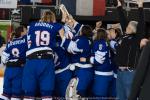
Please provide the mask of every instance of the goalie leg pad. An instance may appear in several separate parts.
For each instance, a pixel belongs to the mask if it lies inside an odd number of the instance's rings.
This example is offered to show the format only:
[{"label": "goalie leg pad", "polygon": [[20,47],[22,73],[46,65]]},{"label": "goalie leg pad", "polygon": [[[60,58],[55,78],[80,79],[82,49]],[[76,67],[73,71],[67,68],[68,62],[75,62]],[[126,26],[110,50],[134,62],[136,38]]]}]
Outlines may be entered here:
[{"label": "goalie leg pad", "polygon": [[72,80],[70,81],[66,91],[66,99],[69,100],[78,100],[79,95],[77,95],[77,87],[79,82],[79,78],[75,77],[77,78],[70,79]]}]

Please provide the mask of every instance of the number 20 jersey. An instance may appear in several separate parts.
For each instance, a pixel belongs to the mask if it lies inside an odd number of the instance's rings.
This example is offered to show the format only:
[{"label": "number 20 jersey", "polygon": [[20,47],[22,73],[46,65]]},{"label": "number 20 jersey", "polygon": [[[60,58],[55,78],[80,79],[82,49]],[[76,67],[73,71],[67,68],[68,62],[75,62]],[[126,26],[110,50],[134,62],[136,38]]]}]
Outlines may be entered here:
[{"label": "number 20 jersey", "polygon": [[28,50],[26,54],[27,56],[33,53],[38,51],[49,50],[54,50],[52,49],[56,47],[56,36],[60,29],[62,29],[62,25],[57,23],[53,23],[39,22],[34,22],[30,24],[29,29],[27,36],[28,44]]}]

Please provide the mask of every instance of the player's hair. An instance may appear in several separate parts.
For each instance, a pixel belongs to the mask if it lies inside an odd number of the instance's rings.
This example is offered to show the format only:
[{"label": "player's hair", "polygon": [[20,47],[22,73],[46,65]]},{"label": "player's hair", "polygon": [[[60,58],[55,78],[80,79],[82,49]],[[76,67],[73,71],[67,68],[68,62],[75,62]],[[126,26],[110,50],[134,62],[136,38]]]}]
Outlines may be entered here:
[{"label": "player's hair", "polygon": [[122,34],[122,32],[120,28],[116,28],[115,31],[117,35],[116,34],[116,38],[120,37]]},{"label": "player's hair", "polygon": [[56,20],[56,16],[55,16],[54,12],[53,12],[49,10],[49,11],[44,12],[44,14],[41,19],[40,21],[45,22],[54,22]]},{"label": "player's hair", "polygon": [[105,29],[102,28],[97,30],[97,34],[94,40],[98,40],[102,39],[107,40],[107,33]]},{"label": "player's hair", "polygon": [[10,40],[13,40],[15,33],[16,32],[12,32],[10,36]]},{"label": "player's hair", "polygon": [[25,27],[23,26],[18,26],[20,27],[16,28],[14,32],[13,32],[11,36],[12,40],[13,38],[17,38],[21,37],[21,33],[23,32]]},{"label": "player's hair", "polygon": [[122,35],[121,30],[120,28],[115,28],[117,29],[113,28],[106,29],[109,30],[107,31],[114,30],[115,31],[116,37],[117,38],[121,36]]},{"label": "player's hair", "polygon": [[132,25],[133,29],[133,33],[136,33],[137,31],[138,22],[136,21],[130,21],[129,24]]},{"label": "player's hair", "polygon": [[85,37],[91,38],[93,34],[92,32],[92,28],[88,25],[84,25],[81,30],[82,34],[82,36],[87,36]]}]

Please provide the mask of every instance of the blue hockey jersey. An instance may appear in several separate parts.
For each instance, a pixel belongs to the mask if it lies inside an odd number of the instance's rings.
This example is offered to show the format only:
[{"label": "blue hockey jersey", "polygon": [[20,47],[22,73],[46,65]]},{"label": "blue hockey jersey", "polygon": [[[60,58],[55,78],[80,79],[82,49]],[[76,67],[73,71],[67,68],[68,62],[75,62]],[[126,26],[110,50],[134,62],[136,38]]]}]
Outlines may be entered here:
[{"label": "blue hockey jersey", "polygon": [[102,71],[107,72],[108,71],[112,71],[112,69],[113,69],[111,65],[110,52],[109,47],[106,41],[102,39],[100,40],[94,41],[92,49],[92,57],[90,58],[90,62],[94,65],[94,69],[98,71]]},{"label": "blue hockey jersey", "polygon": [[34,22],[30,24],[30,26],[29,31],[27,35],[28,43],[28,47],[27,56],[37,51],[46,50],[53,50],[56,46],[56,36],[60,29],[62,29],[62,25],[61,25],[57,23],[52,23],[38,22]]},{"label": "blue hockey jersey", "polygon": [[72,54],[71,57],[71,63],[79,63],[80,62],[80,58],[83,57],[87,58],[88,57],[91,55],[91,49],[90,45],[91,43],[89,39],[87,37],[83,36],[79,36],[75,37],[74,41],[76,42],[77,46],[78,49],[83,51],[79,52],[75,53],[77,54]]},{"label": "blue hockey jersey", "polygon": [[27,36],[25,35],[19,38],[13,39],[13,40],[8,42],[6,46],[6,48],[4,52],[10,55],[8,61],[9,62],[18,62],[16,61],[21,60],[25,62],[26,61],[26,57],[27,45]]},{"label": "blue hockey jersey", "polygon": [[80,62],[80,58],[82,57],[86,58],[90,56],[91,54],[91,49],[90,45],[91,43],[89,39],[87,37],[83,36],[78,36],[76,37],[72,40],[67,39],[62,46],[63,47],[70,53],[71,61],[71,63],[79,63]]},{"label": "blue hockey jersey", "polygon": [[76,36],[79,36],[80,30],[82,29],[83,25],[78,23],[77,21],[73,27],[68,26],[70,25],[65,24],[64,27],[65,33],[65,37],[68,39],[72,39]]},{"label": "blue hockey jersey", "polygon": [[55,69],[57,70],[58,69],[62,69],[66,67],[70,64],[68,53],[62,48],[60,46],[55,48],[55,54],[56,52],[54,59]]}]

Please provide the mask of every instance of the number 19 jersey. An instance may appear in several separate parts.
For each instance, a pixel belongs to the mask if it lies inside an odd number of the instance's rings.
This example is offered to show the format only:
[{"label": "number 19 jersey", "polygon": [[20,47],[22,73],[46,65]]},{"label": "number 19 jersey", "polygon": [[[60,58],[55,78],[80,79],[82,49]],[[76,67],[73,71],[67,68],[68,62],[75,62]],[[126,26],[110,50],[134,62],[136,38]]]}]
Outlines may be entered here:
[{"label": "number 19 jersey", "polygon": [[54,47],[55,49],[56,45],[56,36],[59,31],[60,30],[62,29],[62,25],[57,23],[53,23],[39,22],[34,22],[30,24],[29,29],[27,36],[28,44],[28,50],[26,54],[27,56],[33,53],[38,51],[49,50],[53,50]]}]

